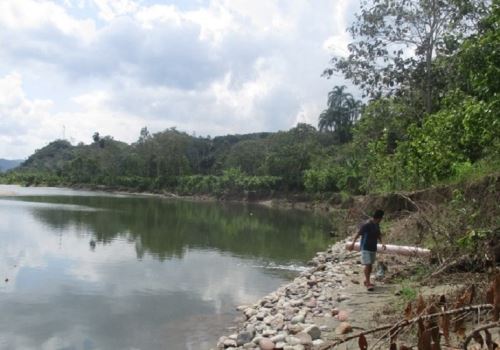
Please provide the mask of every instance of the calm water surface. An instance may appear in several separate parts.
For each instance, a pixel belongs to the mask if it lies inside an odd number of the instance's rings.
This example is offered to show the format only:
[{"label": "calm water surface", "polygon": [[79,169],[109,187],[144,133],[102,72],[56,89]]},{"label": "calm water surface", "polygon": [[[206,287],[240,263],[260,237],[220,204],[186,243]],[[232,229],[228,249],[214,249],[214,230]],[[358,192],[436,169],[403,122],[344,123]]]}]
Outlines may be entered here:
[{"label": "calm water surface", "polygon": [[232,204],[190,202],[143,196],[123,196],[100,193],[47,188],[27,188],[0,185],[0,311],[0,349],[133,349],[202,350],[214,347],[219,336],[228,333],[227,328],[238,314],[234,309],[237,305],[253,302],[295,277],[317,250],[324,249],[329,242],[327,236],[329,225],[326,219],[303,213]]}]

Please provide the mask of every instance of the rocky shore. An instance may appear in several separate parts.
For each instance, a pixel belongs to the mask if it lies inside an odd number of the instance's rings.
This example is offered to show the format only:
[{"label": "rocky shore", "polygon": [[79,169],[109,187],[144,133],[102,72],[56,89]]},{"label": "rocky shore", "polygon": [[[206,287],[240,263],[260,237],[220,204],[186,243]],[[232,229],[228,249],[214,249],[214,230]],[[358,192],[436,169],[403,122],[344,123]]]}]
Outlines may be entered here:
[{"label": "rocky shore", "polygon": [[345,251],[344,241],[334,244],[328,251],[317,253],[310,263],[311,268],[301,274],[290,283],[261,299],[253,305],[245,305],[237,308],[243,314],[242,321],[235,329],[234,333],[228,336],[222,336],[217,343],[217,349],[237,349],[270,350],[274,349],[293,350],[319,349],[329,340],[347,333],[370,326],[373,322],[373,310],[394,298],[394,293],[389,285],[379,285],[374,293],[368,293],[362,285],[362,268],[359,262],[359,253]]}]

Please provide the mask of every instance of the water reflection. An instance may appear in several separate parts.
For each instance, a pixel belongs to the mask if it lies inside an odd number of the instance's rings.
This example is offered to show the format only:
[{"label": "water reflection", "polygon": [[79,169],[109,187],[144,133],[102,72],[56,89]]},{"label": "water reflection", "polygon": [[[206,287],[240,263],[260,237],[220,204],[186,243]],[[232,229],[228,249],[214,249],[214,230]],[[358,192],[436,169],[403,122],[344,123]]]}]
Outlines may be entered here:
[{"label": "water reflection", "polygon": [[234,305],[253,302],[263,295],[275,289],[295,273],[280,268],[289,264],[300,265],[327,244],[325,219],[256,207],[184,202],[142,197],[74,196],[58,193],[48,197],[36,192],[36,196],[0,198],[0,236],[3,242],[0,246],[0,278],[9,280],[0,284],[0,305],[4,317],[0,318],[0,349],[206,349],[212,347],[235,315]]},{"label": "water reflection", "polygon": [[246,206],[231,204],[198,203],[151,198],[81,197],[55,196],[51,197],[22,197],[23,201],[43,201],[47,203],[71,205],[72,208],[92,208],[100,210],[61,210],[50,207],[31,207],[33,215],[41,221],[57,229],[74,226],[91,231],[94,235],[97,243],[109,243],[118,236],[135,242],[139,259],[147,252],[161,259],[172,257],[181,257],[185,248],[213,248],[243,256],[271,258],[276,261],[303,261],[309,258],[313,252],[324,247],[326,235],[317,233],[328,231],[327,222],[322,218],[286,211],[272,210],[256,206]]}]

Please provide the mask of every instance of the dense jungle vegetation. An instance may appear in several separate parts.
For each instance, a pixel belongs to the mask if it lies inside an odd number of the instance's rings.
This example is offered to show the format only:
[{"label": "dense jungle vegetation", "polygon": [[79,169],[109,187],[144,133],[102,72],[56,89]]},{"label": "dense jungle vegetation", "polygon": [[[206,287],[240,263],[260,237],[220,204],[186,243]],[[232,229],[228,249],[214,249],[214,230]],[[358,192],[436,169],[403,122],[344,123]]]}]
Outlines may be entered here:
[{"label": "dense jungle vegetation", "polygon": [[215,137],[194,137],[174,128],[151,134],[146,127],[142,129],[136,142],[129,144],[95,133],[90,144],[71,145],[67,140],[55,140],[29,157],[20,167],[1,176],[0,181],[7,183],[22,183],[28,185],[97,185],[143,191],[169,191],[181,194],[237,195],[252,192],[265,196],[276,194],[304,192],[324,196],[336,192],[356,194],[396,190],[421,188],[438,183],[457,181],[499,171],[500,165],[500,4],[498,0],[492,2],[475,0],[407,1],[372,0],[363,2],[355,21],[349,29],[352,39],[347,57],[334,57],[324,73],[326,77],[341,74],[363,93],[363,101],[358,100],[343,86],[335,86],[329,94],[326,108],[319,116],[318,128],[303,123],[287,131]]}]

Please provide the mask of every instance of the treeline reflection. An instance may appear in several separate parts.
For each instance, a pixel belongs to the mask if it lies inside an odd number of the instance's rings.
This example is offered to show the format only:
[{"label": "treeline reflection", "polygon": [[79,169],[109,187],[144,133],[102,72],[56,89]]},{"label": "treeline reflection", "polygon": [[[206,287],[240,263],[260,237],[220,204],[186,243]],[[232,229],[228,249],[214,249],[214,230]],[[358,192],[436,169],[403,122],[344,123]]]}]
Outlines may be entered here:
[{"label": "treeline reflection", "polygon": [[[316,251],[325,249],[330,240],[327,234],[330,230],[330,224],[327,218],[312,215],[308,213],[229,203],[196,202],[145,197],[67,196],[35,196],[18,198],[24,201],[50,203],[58,206],[32,207],[32,212],[35,218],[60,232],[74,228],[78,232],[89,233],[97,244],[109,244],[117,238],[127,239],[135,244],[138,259],[149,253],[161,260],[173,257],[182,257],[186,249],[214,249],[245,257],[255,257],[278,262],[303,262],[311,258]],[[90,207],[97,210],[79,210],[76,206]],[[67,210],[61,208],[61,204],[72,204]]]}]

